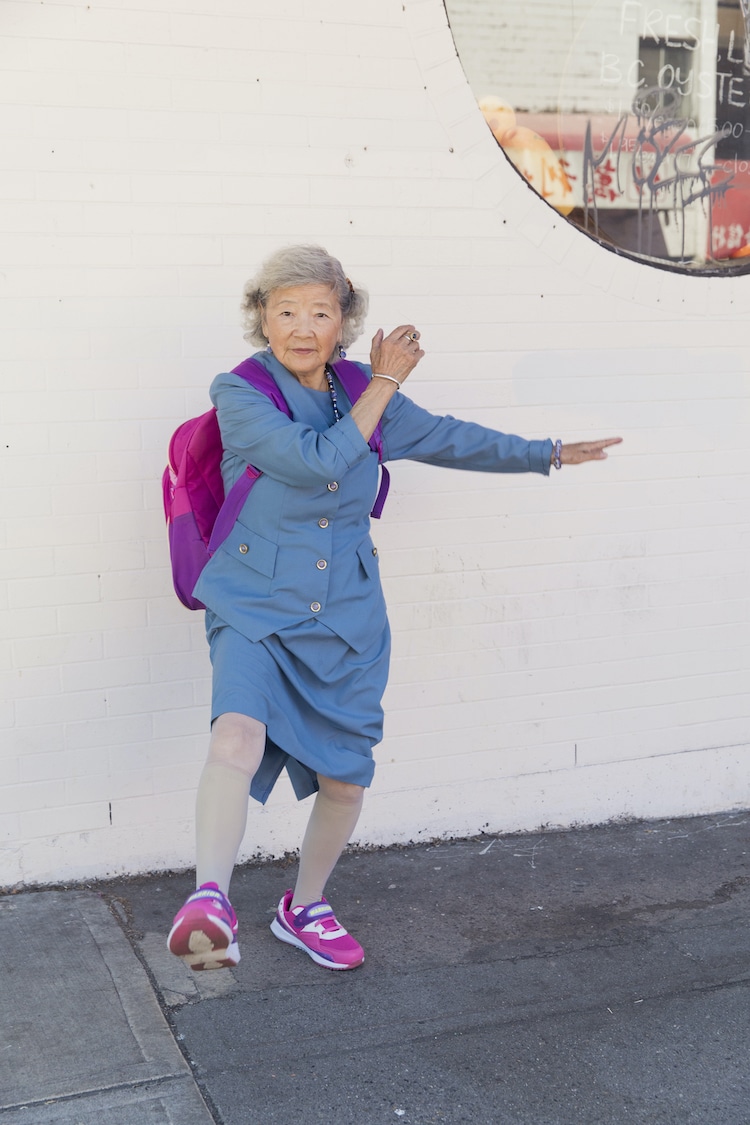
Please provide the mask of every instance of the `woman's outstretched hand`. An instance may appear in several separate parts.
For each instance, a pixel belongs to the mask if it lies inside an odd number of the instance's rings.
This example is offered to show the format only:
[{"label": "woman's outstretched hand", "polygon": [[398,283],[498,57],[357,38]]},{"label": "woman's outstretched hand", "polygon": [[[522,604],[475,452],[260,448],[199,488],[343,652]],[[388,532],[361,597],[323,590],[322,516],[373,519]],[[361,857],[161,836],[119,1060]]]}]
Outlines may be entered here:
[{"label": "woman's outstretched hand", "polygon": [[[595,460],[605,460],[608,455],[606,451],[607,447],[621,443],[623,439],[619,436],[595,441],[572,443],[563,443],[560,454],[560,464],[565,465],[573,465]],[[554,448],[550,463],[554,463]]]},{"label": "woman's outstretched hand", "polygon": [[380,328],[372,340],[370,359],[373,373],[386,375],[403,383],[410,373],[425,354],[419,345],[420,334],[413,325],[400,325],[386,337]]}]

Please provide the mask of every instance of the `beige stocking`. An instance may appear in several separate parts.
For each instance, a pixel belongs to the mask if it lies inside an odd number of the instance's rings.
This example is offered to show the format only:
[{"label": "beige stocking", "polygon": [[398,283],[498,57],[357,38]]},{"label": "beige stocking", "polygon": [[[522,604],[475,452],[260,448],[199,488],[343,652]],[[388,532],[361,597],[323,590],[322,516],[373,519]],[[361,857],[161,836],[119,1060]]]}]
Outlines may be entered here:
[{"label": "beige stocking", "polygon": [[358,786],[335,781],[318,776],[320,788],[317,794],[301,848],[299,870],[292,905],[307,905],[321,900],[326,883],[357,823],[363,803],[364,790]]},{"label": "beige stocking", "polygon": [[208,758],[200,779],[196,802],[196,885],[213,882],[227,895],[233,869],[246,827],[250,784],[263,756],[265,745],[265,726],[256,720],[242,715],[227,713],[217,718],[213,725]]}]

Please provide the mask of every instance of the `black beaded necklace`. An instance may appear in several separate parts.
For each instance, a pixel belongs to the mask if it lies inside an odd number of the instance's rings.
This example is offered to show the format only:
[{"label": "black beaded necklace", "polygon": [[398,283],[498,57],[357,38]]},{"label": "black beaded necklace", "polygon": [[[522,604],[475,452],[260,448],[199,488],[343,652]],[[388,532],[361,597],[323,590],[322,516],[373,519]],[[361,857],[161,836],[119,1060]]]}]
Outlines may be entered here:
[{"label": "black beaded necklace", "polygon": [[341,415],[338,408],[336,392],[332,375],[329,368],[326,365],[325,374],[336,422],[341,421]]}]

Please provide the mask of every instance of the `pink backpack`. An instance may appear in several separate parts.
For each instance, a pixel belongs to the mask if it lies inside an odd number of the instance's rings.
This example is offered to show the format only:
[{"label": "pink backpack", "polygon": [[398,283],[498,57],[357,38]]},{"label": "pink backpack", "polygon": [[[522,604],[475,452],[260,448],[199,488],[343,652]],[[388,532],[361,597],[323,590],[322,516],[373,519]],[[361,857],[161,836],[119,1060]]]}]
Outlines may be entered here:
[{"label": "pink backpack", "polygon": [[[249,465],[225,497],[221,471],[222,445],[216,410],[213,409],[180,425],[174,433],[169,444],[168,463],[162,478],[164,504],[174,587],[180,601],[191,610],[206,608],[192,593],[202,569],[230,532],[252,488],[262,472]],[[232,370],[265,395],[290,418],[291,412],[275,380],[261,363],[249,358]],[[342,360],[332,366],[353,405],[368,385],[368,378],[356,364]],[[379,424],[368,443],[381,461],[382,479],[380,489],[371,514],[375,519],[380,517],[389,486],[389,472],[382,463],[382,432]]]}]

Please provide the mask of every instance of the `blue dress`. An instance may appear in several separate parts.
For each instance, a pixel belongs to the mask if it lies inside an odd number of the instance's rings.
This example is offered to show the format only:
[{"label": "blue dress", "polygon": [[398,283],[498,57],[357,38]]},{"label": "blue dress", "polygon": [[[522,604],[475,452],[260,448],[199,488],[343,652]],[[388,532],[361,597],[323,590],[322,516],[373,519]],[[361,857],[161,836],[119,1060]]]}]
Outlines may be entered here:
[{"label": "blue dress", "polygon": [[[373,747],[382,739],[382,699],[388,676],[390,636],[376,550],[370,538],[369,516],[378,487],[378,460],[349,416],[351,405],[338,381],[336,388],[341,421],[336,422],[329,393],[306,389],[268,352],[255,356],[274,376],[292,412],[289,420],[262,394],[233,373],[217,376],[211,388],[225,451],[222,469],[227,490],[250,462],[262,471],[229,537],[206,565],[194,592],[207,607],[206,625],[213,670],[212,720],[228,710],[251,716],[267,725],[265,757],[251,785],[251,796],[264,803],[285,766],[300,800],[318,789],[317,775],[368,787],[374,774]],[[398,391],[382,417],[384,460],[409,458],[443,466],[489,472],[549,472],[552,441],[530,441],[456,419],[431,415]]]}]

